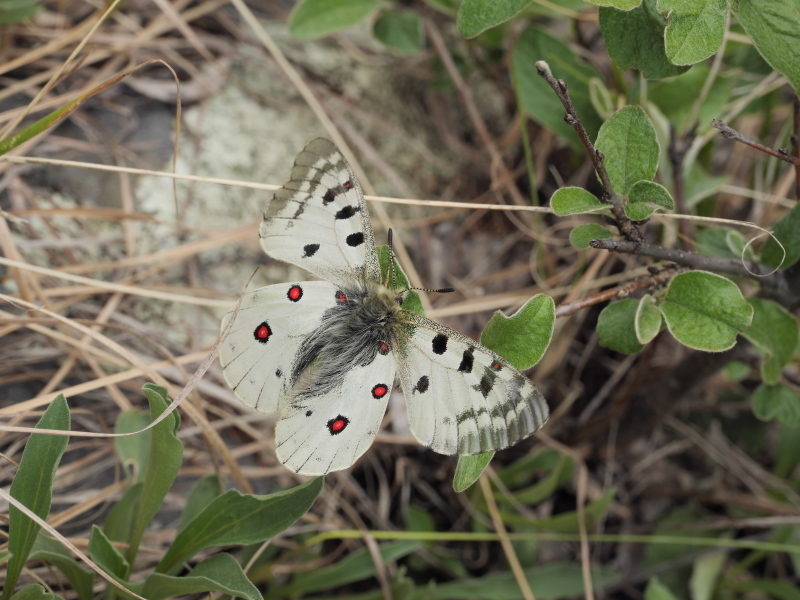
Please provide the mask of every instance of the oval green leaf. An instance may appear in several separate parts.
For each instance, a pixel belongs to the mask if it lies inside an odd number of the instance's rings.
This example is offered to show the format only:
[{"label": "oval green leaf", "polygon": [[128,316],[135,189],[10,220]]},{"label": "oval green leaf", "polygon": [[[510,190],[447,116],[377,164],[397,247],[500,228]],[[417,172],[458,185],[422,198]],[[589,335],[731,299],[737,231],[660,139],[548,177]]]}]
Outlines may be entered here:
[{"label": "oval green leaf", "polygon": [[628,194],[634,184],[642,180],[651,181],[655,175],[660,155],[660,148],[653,125],[644,110],[638,106],[627,106],[617,112],[602,125],[597,137],[596,148],[605,155],[604,163],[614,190],[618,194]]},{"label": "oval green leaf", "polygon": [[18,592],[11,596],[11,600],[63,600],[62,597],[46,591],[43,586],[36,584],[31,584],[26,586]]},{"label": "oval green leaf", "polygon": [[636,334],[635,323],[637,310],[640,303],[634,299],[624,299],[610,304],[602,310],[598,318],[597,329],[600,345],[625,354],[634,354],[640,352],[644,346],[639,342]]},{"label": "oval green leaf", "polygon": [[615,234],[609,230],[597,224],[583,224],[572,229],[569,235],[569,240],[572,245],[582,249],[589,249],[591,240],[600,239],[611,239]]},{"label": "oval green leaf", "polygon": [[795,264],[800,258],[800,204],[796,204],[793,208],[776,223],[772,232],[783,247],[783,250],[772,237],[767,238],[762,250],[762,259],[765,265],[773,269],[780,268],[785,269]]},{"label": "oval green leaf", "polygon": [[487,30],[510,20],[529,4],[533,0],[464,0],[459,10],[456,23],[460,33],[468,38],[474,37]]},{"label": "oval green leaf", "polygon": [[657,209],[674,210],[674,202],[668,190],[659,184],[651,181],[638,181],[631,188],[629,192],[628,203],[625,207],[625,212],[628,217],[635,221],[647,220]]},{"label": "oval green leaf", "polygon": [[648,294],[639,300],[639,305],[635,317],[635,333],[638,340],[641,344],[647,344],[658,334],[661,328],[662,320],[662,316],[660,310],[654,305],[652,297]]},{"label": "oval green leaf", "polygon": [[345,29],[359,23],[380,7],[379,3],[375,0],[302,0],[295,7],[290,15],[288,23],[289,31],[296,37],[300,39],[310,39],[324,36],[339,30]]},{"label": "oval green leaf", "polygon": [[[56,469],[67,446],[69,440],[69,436],[41,434],[34,433],[30,435],[23,452],[17,472],[10,487],[10,495],[24,505],[42,519],[46,519],[50,510],[52,498],[52,489]],[[19,576],[39,533],[40,526],[14,506],[9,506],[8,550],[11,554],[6,571],[5,584],[2,599],[6,600],[11,597]],[[50,404],[36,425],[36,429],[70,430],[70,415],[66,398],[60,394]]]},{"label": "oval green leaf", "polygon": [[761,373],[763,381],[768,384],[774,384],[779,381],[782,368],[789,363],[797,346],[799,336],[797,319],[782,306],[773,301],[751,297],[748,301],[754,310],[752,325],[742,334],[765,354],[761,367]]},{"label": "oval green leaf", "polygon": [[774,419],[786,426],[794,426],[800,424],[800,397],[783,385],[770,385],[764,384],[757,388],[752,397],[753,413],[760,419],[766,421]]},{"label": "oval green leaf", "polygon": [[416,12],[406,11],[383,11],[373,25],[373,34],[375,38],[389,48],[401,54],[412,55],[420,52],[424,48],[425,38],[422,18]]},{"label": "oval green leaf", "polygon": [[107,573],[119,579],[126,579],[129,574],[129,565],[126,559],[105,535],[100,528],[93,524],[89,540],[88,549],[90,558]]},{"label": "oval green leaf", "polygon": [[738,287],[726,278],[712,273],[701,271],[693,271],[677,275],[671,282],[660,308],[671,333],[679,342],[691,348],[711,352],[725,351],[736,344],[736,336],[751,325],[753,314],[753,308],[744,298]]},{"label": "oval green leaf", "polygon": [[673,65],[666,55],[664,35],[666,22],[656,9],[656,0],[644,0],[640,6],[629,11],[623,11],[608,7],[600,7],[599,12],[600,28],[610,56],[622,70],[633,68],[639,69],[647,79],[661,79],[678,75],[686,71],[690,67]]},{"label": "oval green leaf", "polygon": [[558,189],[552,196],[550,203],[552,209],[556,215],[563,216],[596,212],[609,208],[609,206],[602,203],[592,194],[582,188],[576,187],[566,187]]},{"label": "oval green leaf", "polygon": [[181,531],[157,567],[157,572],[168,573],[180,569],[182,563],[206,548],[225,545],[246,545],[262,542],[285,530],[307,512],[321,492],[324,484],[324,477],[317,477],[294,488],[268,495],[246,495],[236,490],[230,490],[216,498]]},{"label": "oval green leaf", "polygon": [[753,42],[757,50],[774,69],[787,77],[795,92],[800,93],[800,3],[795,0],[740,0],[734,4],[734,15]]},{"label": "oval green leaf", "polygon": [[141,595],[151,600],[162,600],[188,594],[195,594],[213,592],[221,592],[237,598],[243,598],[247,600],[262,600],[262,595],[248,578],[234,557],[226,553],[219,553],[199,563],[187,574],[179,577],[157,573],[150,574],[144,584]]},{"label": "oval green leaf", "polygon": [[459,456],[455,474],[453,481],[453,489],[457,492],[463,492],[473,484],[480,476],[495,454],[494,452],[486,452],[477,455]]},{"label": "oval green leaf", "polygon": [[[136,435],[113,438],[114,448],[127,476],[134,482],[142,482],[144,477],[151,439],[151,431],[147,430]],[[128,410],[120,414],[115,425],[114,433],[130,433],[144,429],[151,422],[148,413],[136,410]]]},{"label": "oval green leaf", "polygon": [[691,65],[712,56],[720,48],[724,37],[727,18],[727,0],[658,0],[658,11],[668,13],[668,24],[665,34],[666,54],[672,63],[678,65]]},{"label": "oval green leaf", "polygon": [[537,294],[531,298],[515,313],[509,317],[497,310],[481,334],[481,344],[502,356],[518,369],[522,370],[532,367],[541,359],[552,339],[555,321],[555,305],[553,299],[544,294]]}]

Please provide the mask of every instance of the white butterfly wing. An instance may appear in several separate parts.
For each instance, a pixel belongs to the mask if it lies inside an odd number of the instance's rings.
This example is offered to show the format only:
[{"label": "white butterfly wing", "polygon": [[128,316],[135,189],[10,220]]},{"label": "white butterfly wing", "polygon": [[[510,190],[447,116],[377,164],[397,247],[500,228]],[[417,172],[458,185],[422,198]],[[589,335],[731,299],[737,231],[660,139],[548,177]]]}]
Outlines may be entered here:
[{"label": "white butterfly wing", "polygon": [[[335,296],[337,289],[327,281],[279,284],[263,287],[245,295],[230,332],[220,348],[220,360],[226,381],[242,402],[264,413],[277,412],[280,401],[288,392],[293,360],[304,339],[320,325],[324,311],[336,304]],[[223,331],[234,314],[232,310],[222,320]]]},{"label": "white butterfly wing", "polygon": [[545,400],[529,379],[504,359],[468,337],[416,314],[405,311],[403,315],[408,325],[400,332],[398,369],[408,408],[411,432],[419,442],[442,454],[467,455],[506,448],[531,435],[547,421],[549,411]]},{"label": "white butterfly wing", "polygon": [[264,216],[259,235],[263,249],[273,258],[297,265],[326,280],[341,283],[358,279],[380,281],[380,273],[369,216],[359,183],[345,158],[331,141],[321,138],[310,141],[297,158],[289,181],[277,191]]},{"label": "white butterfly wing", "polygon": [[393,355],[389,353],[383,355],[379,353],[372,363],[352,369],[343,376],[341,383],[326,393],[313,396],[299,394],[280,408],[280,417],[276,426],[276,451],[279,461],[293,471],[305,475],[322,475],[329,472],[348,468],[369,448],[380,427],[394,381],[396,365]]}]

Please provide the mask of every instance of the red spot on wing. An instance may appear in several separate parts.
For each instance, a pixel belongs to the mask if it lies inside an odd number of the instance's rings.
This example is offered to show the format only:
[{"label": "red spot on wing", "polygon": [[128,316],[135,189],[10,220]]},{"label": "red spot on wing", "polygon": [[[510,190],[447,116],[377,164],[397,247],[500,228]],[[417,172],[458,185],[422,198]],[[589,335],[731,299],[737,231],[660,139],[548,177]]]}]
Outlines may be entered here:
[{"label": "red spot on wing", "polygon": [[288,299],[294,302],[298,301],[302,298],[303,292],[302,288],[298,285],[294,285],[289,288],[287,295]]},{"label": "red spot on wing", "polygon": [[337,291],[335,295],[336,300],[340,303],[344,303],[347,302],[347,297],[345,293],[341,291]]},{"label": "red spot on wing", "polygon": [[491,368],[495,371],[499,371],[502,369],[502,365],[499,362],[495,361],[491,366]]},{"label": "red spot on wing", "polygon": [[378,352],[382,355],[387,355],[390,349],[388,344],[384,342],[380,342]]},{"label": "red spot on wing", "polygon": [[353,184],[352,182],[348,180],[343,185],[343,186],[345,190],[349,190],[353,188]]},{"label": "red spot on wing", "polygon": [[372,394],[374,398],[379,399],[383,398],[388,393],[389,389],[386,384],[376,384],[372,389]]},{"label": "red spot on wing", "polygon": [[349,423],[349,419],[339,414],[337,417],[328,421],[327,425],[330,435],[336,435],[342,432],[346,428]]},{"label": "red spot on wing", "polygon": [[267,322],[265,321],[258,325],[254,331],[254,337],[258,342],[262,343],[266,343],[271,335],[272,335],[272,331]]}]

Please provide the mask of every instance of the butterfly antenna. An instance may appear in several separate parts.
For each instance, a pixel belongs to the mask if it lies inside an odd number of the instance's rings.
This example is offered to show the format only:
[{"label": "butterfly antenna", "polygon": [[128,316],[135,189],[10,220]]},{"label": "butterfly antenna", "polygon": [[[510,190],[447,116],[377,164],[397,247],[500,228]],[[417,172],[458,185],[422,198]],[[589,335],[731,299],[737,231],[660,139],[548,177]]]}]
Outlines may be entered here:
[{"label": "butterfly antenna", "polygon": [[387,283],[386,287],[393,290],[394,274],[394,262],[393,241],[393,233],[391,227],[388,231],[388,238],[389,260],[389,268],[387,278]]}]

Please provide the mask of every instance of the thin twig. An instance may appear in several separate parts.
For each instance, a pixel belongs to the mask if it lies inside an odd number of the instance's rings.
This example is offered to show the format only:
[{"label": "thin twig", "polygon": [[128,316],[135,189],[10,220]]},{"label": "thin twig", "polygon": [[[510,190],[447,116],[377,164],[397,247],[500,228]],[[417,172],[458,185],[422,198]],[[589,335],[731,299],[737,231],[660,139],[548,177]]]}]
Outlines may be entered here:
[{"label": "thin twig", "polygon": [[625,215],[624,208],[614,190],[604,164],[604,154],[594,147],[570,99],[567,84],[562,80],[556,80],[552,74],[548,64],[544,61],[537,61],[535,66],[539,75],[546,80],[562,103],[566,111],[564,120],[574,128],[592,162],[603,189],[603,196],[602,200],[610,205],[614,216],[616,226],[625,237],[634,242],[643,242],[644,238],[636,225]]},{"label": "thin twig", "polygon": [[[682,214],[686,213],[686,204],[684,190],[684,182],[683,163],[686,153],[691,146],[696,133],[696,124],[687,132],[685,136],[679,135],[676,130],[674,124],[670,124],[670,140],[668,152],[673,174],[674,188],[676,209],[678,213]],[[680,220],[678,225],[681,236],[681,245],[686,252],[690,250],[690,238],[688,221],[684,220]]]},{"label": "thin twig", "polygon": [[800,158],[792,155],[787,149],[781,148],[777,150],[767,147],[757,142],[745,137],[740,133],[730,127],[720,120],[711,120],[712,126],[720,131],[722,136],[731,139],[741,142],[765,153],[790,163],[796,166],[800,166]]}]

